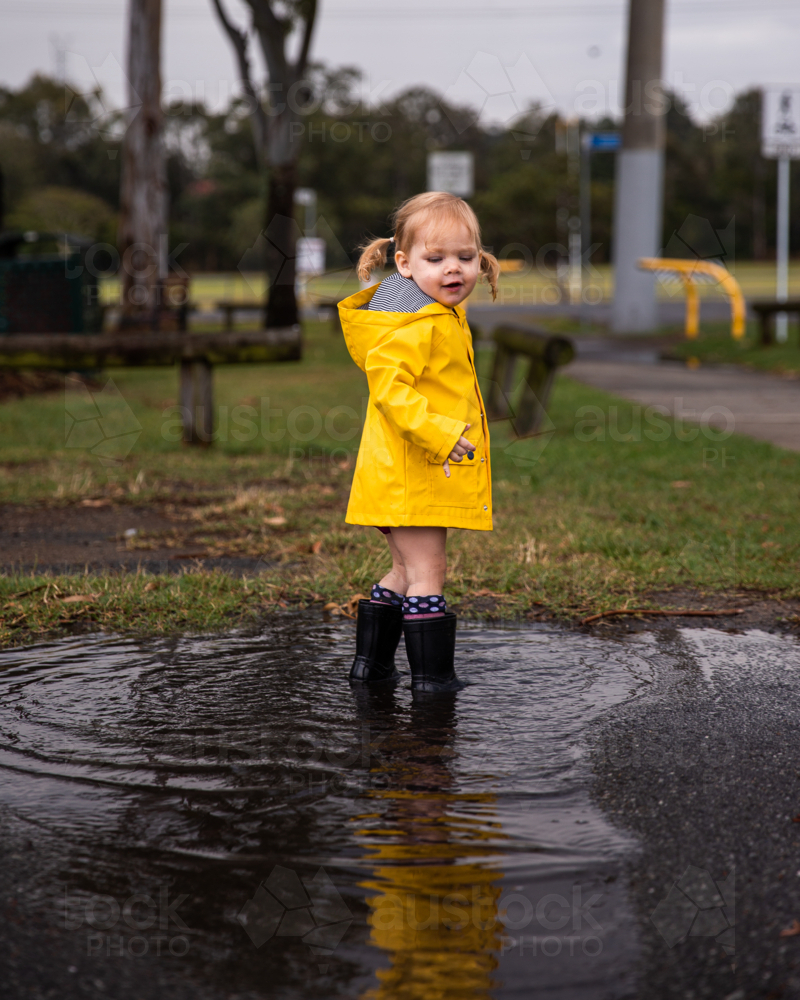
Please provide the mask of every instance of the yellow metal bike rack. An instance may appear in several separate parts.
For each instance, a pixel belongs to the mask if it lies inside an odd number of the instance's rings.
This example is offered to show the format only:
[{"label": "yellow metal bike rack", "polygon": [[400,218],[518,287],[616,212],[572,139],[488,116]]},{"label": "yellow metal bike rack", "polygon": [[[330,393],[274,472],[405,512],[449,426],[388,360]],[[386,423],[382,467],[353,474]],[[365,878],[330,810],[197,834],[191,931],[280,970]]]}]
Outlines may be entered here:
[{"label": "yellow metal bike rack", "polygon": [[697,337],[699,325],[699,299],[695,279],[695,275],[705,275],[715,278],[729,299],[731,307],[731,333],[734,339],[739,340],[744,336],[746,309],[745,301],[738,282],[723,266],[708,261],[666,258],[639,258],[638,267],[652,271],[670,271],[676,273],[682,280],[686,296],[685,334],[690,340]]}]

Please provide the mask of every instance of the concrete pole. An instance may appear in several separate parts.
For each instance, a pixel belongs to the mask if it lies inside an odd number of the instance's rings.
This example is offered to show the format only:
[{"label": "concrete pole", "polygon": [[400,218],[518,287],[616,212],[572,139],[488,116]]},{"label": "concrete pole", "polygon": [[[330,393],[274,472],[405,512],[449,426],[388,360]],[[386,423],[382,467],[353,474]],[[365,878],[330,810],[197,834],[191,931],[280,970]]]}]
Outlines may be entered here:
[{"label": "concrete pole", "polygon": [[661,240],[666,102],[661,85],[663,42],[664,0],[629,0],[628,38],[624,119],[621,150],[617,155],[614,214],[613,247],[615,290],[612,312],[612,330],[624,334],[654,331],[658,322],[654,274],[637,269],[639,257],[657,255]]},{"label": "concrete pole", "polygon": [[[777,225],[777,234],[776,261],[777,265],[776,286],[776,298],[778,302],[785,302],[788,297],[789,226],[790,204],[790,158],[784,154],[778,160]],[[778,343],[785,343],[788,338],[788,317],[786,312],[776,314],[775,336]]]}]

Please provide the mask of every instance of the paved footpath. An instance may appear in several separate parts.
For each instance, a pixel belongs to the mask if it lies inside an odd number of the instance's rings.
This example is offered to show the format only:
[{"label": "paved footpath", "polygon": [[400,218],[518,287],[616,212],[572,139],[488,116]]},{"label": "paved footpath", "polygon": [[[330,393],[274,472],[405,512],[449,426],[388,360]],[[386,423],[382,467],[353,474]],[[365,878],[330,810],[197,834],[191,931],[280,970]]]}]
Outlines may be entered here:
[{"label": "paved footpath", "polygon": [[712,428],[726,427],[733,431],[795,451],[800,451],[800,382],[765,373],[750,371],[732,366],[709,366],[691,370],[678,362],[646,363],[610,359],[608,355],[592,357],[579,351],[579,357],[563,370],[565,374],[581,382],[647,406],[658,405],[689,423],[707,421]]}]

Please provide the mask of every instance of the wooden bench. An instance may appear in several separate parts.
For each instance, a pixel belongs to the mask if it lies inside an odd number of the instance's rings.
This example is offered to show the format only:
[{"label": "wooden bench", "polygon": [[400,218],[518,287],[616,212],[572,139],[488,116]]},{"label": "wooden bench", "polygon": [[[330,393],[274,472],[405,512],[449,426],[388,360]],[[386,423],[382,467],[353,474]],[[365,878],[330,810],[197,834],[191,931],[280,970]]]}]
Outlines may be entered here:
[{"label": "wooden bench", "polygon": [[224,331],[233,331],[233,316],[236,311],[262,312],[265,309],[263,303],[253,301],[245,302],[240,302],[228,300],[224,300],[215,302],[215,308],[224,313]]},{"label": "wooden bench", "polygon": [[[510,419],[516,435],[522,437],[536,434],[541,426],[557,369],[571,361],[575,353],[573,343],[568,339],[531,325],[503,324],[494,329],[492,338],[496,346],[490,385],[486,400],[487,417],[491,420]],[[514,378],[517,361],[520,356],[529,360],[521,396],[513,413],[510,399],[515,389]]]},{"label": "wooden bench", "polygon": [[83,371],[110,367],[169,366],[180,363],[180,402],[183,424],[183,441],[193,444],[209,444],[213,438],[213,368],[214,364],[261,363],[300,360],[303,354],[300,325],[268,330],[198,334],[187,333],[61,334],[9,334],[0,336],[0,368],[21,369],[48,369],[62,371]]},{"label": "wooden bench", "polygon": [[775,299],[760,299],[750,301],[750,307],[756,315],[759,325],[759,341],[762,346],[771,346],[774,342],[775,315],[779,313],[787,313],[800,315],[800,299],[791,299],[784,302],[779,302]]}]

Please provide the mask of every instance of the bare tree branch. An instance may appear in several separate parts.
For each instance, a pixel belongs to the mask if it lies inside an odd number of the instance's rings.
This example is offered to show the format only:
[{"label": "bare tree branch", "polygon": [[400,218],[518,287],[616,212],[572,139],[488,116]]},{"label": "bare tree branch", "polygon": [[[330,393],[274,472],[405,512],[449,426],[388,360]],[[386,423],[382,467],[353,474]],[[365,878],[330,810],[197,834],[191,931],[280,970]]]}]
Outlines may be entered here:
[{"label": "bare tree branch", "polygon": [[253,24],[259,36],[267,67],[270,81],[286,83],[291,75],[291,68],[286,59],[285,50],[285,41],[292,28],[292,21],[277,17],[272,8],[271,0],[245,0],[253,11]]},{"label": "bare tree branch", "polygon": [[242,85],[246,94],[250,99],[253,105],[252,129],[258,164],[262,165],[266,159],[266,133],[267,125],[264,110],[253,83],[250,68],[250,63],[247,50],[248,42],[246,33],[240,30],[229,20],[220,0],[212,0],[218,16],[233,45],[237,59]]},{"label": "bare tree branch", "polygon": [[[245,0],[252,13],[252,24],[259,41],[267,70],[268,107],[257,106],[259,127],[263,136],[263,164],[268,170],[267,200],[265,218],[265,263],[269,287],[265,318],[266,327],[292,326],[299,321],[295,291],[297,224],[295,220],[294,194],[297,186],[298,160],[302,146],[299,137],[305,133],[305,124],[301,119],[306,112],[306,92],[312,89],[304,83],[312,34],[318,6],[318,0]],[[229,21],[222,7],[223,0],[213,0],[217,13],[236,51],[243,83],[249,95],[254,93],[247,54],[247,37]],[[302,34],[297,57],[293,62],[286,54],[287,41],[296,25]]]},{"label": "bare tree branch", "polygon": [[317,0],[309,0],[301,6],[305,7],[304,20],[303,38],[297,61],[297,70],[298,78],[302,78],[306,70],[311,40],[317,12]]}]

